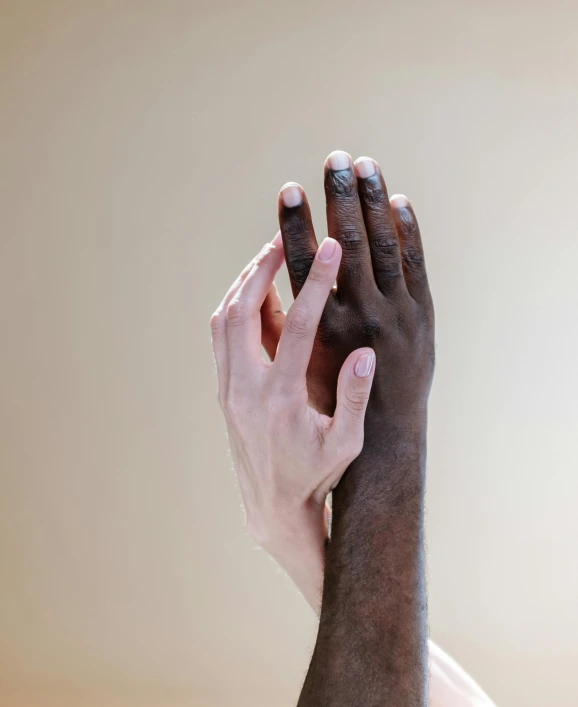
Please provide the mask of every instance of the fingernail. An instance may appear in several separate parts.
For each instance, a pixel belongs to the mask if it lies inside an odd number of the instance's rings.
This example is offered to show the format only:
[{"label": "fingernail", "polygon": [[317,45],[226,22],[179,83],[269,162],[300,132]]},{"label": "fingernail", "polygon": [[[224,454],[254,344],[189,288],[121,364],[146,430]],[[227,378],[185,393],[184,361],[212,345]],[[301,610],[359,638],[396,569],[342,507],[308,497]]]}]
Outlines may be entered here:
[{"label": "fingernail", "polygon": [[291,181],[283,186],[280,192],[281,199],[286,207],[293,208],[297,206],[303,202],[303,198],[302,191],[299,185]]},{"label": "fingernail", "polygon": [[390,203],[397,208],[405,208],[409,206],[409,202],[406,196],[402,194],[394,194],[390,199]]},{"label": "fingernail", "polygon": [[349,169],[351,165],[351,158],[349,154],[343,151],[338,150],[331,153],[330,154],[327,159],[327,162],[330,168],[334,171],[339,171]]},{"label": "fingernail", "polygon": [[354,371],[356,376],[361,378],[369,376],[372,370],[374,363],[375,359],[375,355],[372,351],[372,353],[366,353],[360,356],[360,357],[355,365]]},{"label": "fingernail", "polygon": [[376,168],[374,160],[368,157],[361,157],[356,160],[355,165],[355,170],[358,177],[363,178],[368,178],[372,176],[376,173]]},{"label": "fingernail", "polygon": [[336,247],[336,241],[331,238],[326,238],[322,243],[317,252],[317,256],[320,261],[327,261],[331,260],[335,253]]},{"label": "fingernail", "polygon": [[282,245],[282,236],[281,231],[278,231],[274,238],[271,242],[271,245],[277,247]]}]

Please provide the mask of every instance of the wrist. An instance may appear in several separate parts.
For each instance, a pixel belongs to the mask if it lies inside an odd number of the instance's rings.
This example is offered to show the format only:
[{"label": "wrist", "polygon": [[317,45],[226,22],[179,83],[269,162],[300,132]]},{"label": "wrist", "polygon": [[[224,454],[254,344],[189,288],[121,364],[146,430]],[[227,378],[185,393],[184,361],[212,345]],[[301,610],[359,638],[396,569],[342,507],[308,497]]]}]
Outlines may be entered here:
[{"label": "wrist", "polygon": [[276,558],[300,556],[306,548],[316,545],[323,545],[327,535],[327,526],[324,512],[325,504],[310,502],[296,505],[288,504],[278,505],[265,513],[252,514],[247,516],[247,527],[254,540],[265,550]]},{"label": "wrist", "polygon": [[412,417],[405,420],[397,418],[394,425],[381,417],[368,420],[366,425],[364,446],[362,452],[352,463],[342,478],[333,495],[334,511],[341,510],[344,505],[349,508],[372,508],[379,518],[383,512],[389,513],[392,520],[400,515],[414,516],[422,511],[425,493],[425,479],[427,440],[427,427],[423,420]]},{"label": "wrist", "polygon": [[313,610],[318,614],[320,610],[327,535],[324,506],[315,513],[310,509],[302,509],[287,516],[277,516],[274,523],[269,524],[258,541],[261,546],[293,581]]},{"label": "wrist", "polygon": [[366,420],[364,444],[362,452],[354,463],[364,460],[364,467],[368,462],[378,468],[389,467],[404,467],[408,464],[420,467],[425,463],[427,448],[427,413],[392,417],[382,413],[369,416]]},{"label": "wrist", "polygon": [[366,434],[374,429],[395,439],[409,437],[413,437],[417,434],[423,433],[427,430],[428,410],[427,401],[399,404],[389,399],[384,400],[377,396],[369,401],[365,419]]}]

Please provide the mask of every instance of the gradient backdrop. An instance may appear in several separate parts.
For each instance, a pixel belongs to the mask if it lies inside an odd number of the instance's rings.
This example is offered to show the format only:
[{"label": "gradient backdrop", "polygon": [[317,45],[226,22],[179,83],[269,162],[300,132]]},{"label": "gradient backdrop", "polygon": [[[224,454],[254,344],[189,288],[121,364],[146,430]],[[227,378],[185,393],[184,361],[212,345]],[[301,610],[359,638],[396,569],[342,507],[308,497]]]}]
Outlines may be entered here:
[{"label": "gradient backdrop", "polygon": [[409,194],[421,219],[438,319],[438,365],[431,407],[428,514],[431,635],[470,671],[501,707],[577,706],[578,616],[578,445],[577,131],[578,11],[575,2],[380,2],[205,2],[178,0],[0,0],[0,269],[0,706],[5,707],[279,707],[295,703],[315,636],[315,618],[289,582],[247,536],[216,399],[208,321],[228,284],[276,229],[276,194],[285,180],[300,180],[310,195],[320,235],[324,233],[322,166],[326,153],[337,148],[378,158],[392,191]]}]

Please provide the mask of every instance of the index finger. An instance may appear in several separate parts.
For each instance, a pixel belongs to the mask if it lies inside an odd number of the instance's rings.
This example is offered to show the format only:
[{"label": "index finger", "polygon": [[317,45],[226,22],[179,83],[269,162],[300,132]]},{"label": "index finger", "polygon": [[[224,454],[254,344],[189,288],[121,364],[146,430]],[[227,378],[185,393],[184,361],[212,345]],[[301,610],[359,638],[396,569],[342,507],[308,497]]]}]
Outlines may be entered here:
[{"label": "index finger", "polygon": [[318,248],[307,198],[301,186],[294,182],[289,182],[283,186],[279,194],[279,222],[282,235],[288,273],[294,297],[298,295],[306,280]]},{"label": "index finger", "polygon": [[321,245],[316,254],[307,279],[286,316],[285,321],[273,367],[274,375],[278,377],[280,384],[284,387],[305,387],[307,371],[319,322],[331,291],[338,271],[342,252],[339,243],[331,238],[326,238]]}]

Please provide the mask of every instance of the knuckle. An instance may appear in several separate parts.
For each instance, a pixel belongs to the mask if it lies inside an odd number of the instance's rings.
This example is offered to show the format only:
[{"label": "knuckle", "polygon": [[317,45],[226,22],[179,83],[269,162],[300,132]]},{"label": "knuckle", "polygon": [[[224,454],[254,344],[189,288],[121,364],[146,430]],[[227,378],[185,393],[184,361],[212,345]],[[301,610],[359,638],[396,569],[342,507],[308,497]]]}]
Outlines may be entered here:
[{"label": "knuckle", "polygon": [[344,170],[337,172],[329,170],[327,174],[325,185],[327,190],[331,196],[339,198],[357,198],[357,191],[355,179],[352,170]]},{"label": "knuckle", "polygon": [[346,334],[341,327],[337,326],[327,310],[325,310],[322,315],[317,331],[317,339],[320,345],[325,348],[331,350],[339,349],[346,337]]},{"label": "knuckle", "polygon": [[374,260],[374,271],[387,277],[393,278],[402,276],[400,250],[399,243],[396,237],[389,234],[385,234],[379,236],[372,241]]},{"label": "knuckle", "polygon": [[362,194],[364,202],[370,207],[381,207],[389,204],[389,202],[386,198],[386,194],[379,180],[372,181],[372,180],[363,181]]},{"label": "knuckle", "polygon": [[367,394],[361,390],[348,390],[344,399],[344,405],[349,412],[356,415],[361,413],[365,408]]},{"label": "knuckle", "polygon": [[310,272],[315,255],[303,250],[298,250],[300,251],[290,253],[289,257],[287,259],[287,265],[294,278],[302,284],[306,281],[307,277]]},{"label": "knuckle", "polygon": [[352,252],[356,252],[364,247],[364,235],[358,227],[352,226],[348,227],[347,226],[339,228],[337,237],[344,251]]},{"label": "knuckle", "polygon": [[285,217],[283,221],[283,226],[282,228],[284,240],[295,241],[304,240],[308,238],[308,227],[306,222],[300,213],[295,213]]},{"label": "knuckle", "polygon": [[378,256],[385,258],[397,258],[399,255],[399,243],[397,238],[391,233],[387,232],[376,236],[372,241],[374,247]]},{"label": "knuckle", "polygon": [[367,343],[365,344],[371,346],[378,342],[382,338],[383,326],[379,320],[371,319],[362,321],[361,326],[362,339]]},{"label": "knuckle", "polygon": [[246,319],[246,310],[245,303],[240,299],[234,299],[229,304],[227,308],[227,321],[232,326],[239,326],[245,323]]},{"label": "knuckle", "polygon": [[418,271],[423,270],[425,263],[424,254],[420,247],[406,247],[403,251],[403,259],[408,269]]},{"label": "knuckle", "polygon": [[285,327],[288,333],[297,338],[303,338],[308,334],[310,326],[309,318],[306,312],[296,308],[292,308],[287,315],[285,322]]},{"label": "knuckle", "polygon": [[374,310],[368,307],[363,307],[360,312],[358,327],[359,336],[364,345],[368,346],[372,346],[382,338],[384,330],[384,319]]},{"label": "knuckle", "polygon": [[223,322],[222,311],[217,310],[213,314],[210,319],[210,325],[213,335],[218,335],[221,331],[223,326]]}]

